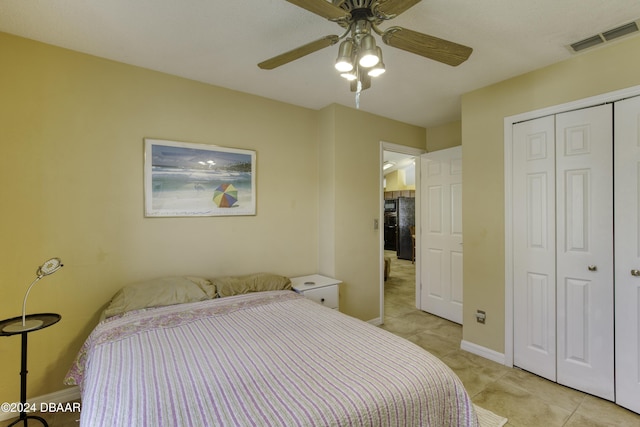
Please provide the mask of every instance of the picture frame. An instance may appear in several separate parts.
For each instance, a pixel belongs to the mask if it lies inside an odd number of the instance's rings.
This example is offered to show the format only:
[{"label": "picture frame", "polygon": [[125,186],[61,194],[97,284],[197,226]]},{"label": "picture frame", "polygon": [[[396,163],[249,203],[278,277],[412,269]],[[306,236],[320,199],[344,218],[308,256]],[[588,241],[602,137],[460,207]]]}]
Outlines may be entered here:
[{"label": "picture frame", "polygon": [[213,145],[144,138],[144,217],[192,217],[256,215],[256,152],[252,150],[230,148]]}]

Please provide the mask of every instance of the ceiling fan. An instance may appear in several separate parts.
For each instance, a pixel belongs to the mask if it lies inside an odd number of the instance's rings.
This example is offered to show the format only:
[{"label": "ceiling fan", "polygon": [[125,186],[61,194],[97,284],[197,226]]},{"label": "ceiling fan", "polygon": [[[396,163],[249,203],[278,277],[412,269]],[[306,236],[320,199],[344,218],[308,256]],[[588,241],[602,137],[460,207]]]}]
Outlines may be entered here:
[{"label": "ceiling fan", "polygon": [[473,49],[466,46],[398,26],[391,27],[383,31],[378,27],[382,22],[395,18],[422,0],[286,0],[289,2],[336,23],[346,30],[340,35],[329,35],[264,61],[257,65],[262,69],[271,70],[337,43],[342,40],[335,66],[342,76],[351,81],[351,91],[359,91],[371,86],[370,77],[382,74],[385,70],[381,50],[375,43],[372,32],[380,36],[385,44],[452,66],[457,66],[468,59]]}]

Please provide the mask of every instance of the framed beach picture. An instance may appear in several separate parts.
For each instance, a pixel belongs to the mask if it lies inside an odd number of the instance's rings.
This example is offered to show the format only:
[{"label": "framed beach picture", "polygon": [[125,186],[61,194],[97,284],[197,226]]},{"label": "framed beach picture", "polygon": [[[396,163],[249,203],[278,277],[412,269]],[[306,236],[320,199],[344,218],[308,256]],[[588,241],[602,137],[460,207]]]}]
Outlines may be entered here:
[{"label": "framed beach picture", "polygon": [[256,151],[222,147],[213,145],[161,140],[144,138],[144,173],[145,217],[229,216],[234,215],[256,215]]}]

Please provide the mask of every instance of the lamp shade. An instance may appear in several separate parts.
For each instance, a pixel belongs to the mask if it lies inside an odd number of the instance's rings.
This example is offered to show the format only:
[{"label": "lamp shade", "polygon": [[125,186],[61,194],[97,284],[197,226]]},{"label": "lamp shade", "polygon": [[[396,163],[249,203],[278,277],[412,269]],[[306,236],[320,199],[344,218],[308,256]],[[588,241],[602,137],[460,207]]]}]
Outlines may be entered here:
[{"label": "lamp shade", "polygon": [[379,59],[378,63],[371,68],[368,72],[368,76],[376,77],[382,74],[386,71],[385,66],[383,62],[382,56],[382,52],[380,47],[377,47],[377,50]]},{"label": "lamp shade", "polygon": [[44,276],[52,274],[63,266],[59,258],[52,258],[44,263],[43,265],[38,268],[37,273],[36,271],[37,276]]},{"label": "lamp shade", "polygon": [[336,60],[335,67],[338,71],[343,72],[348,72],[354,69],[353,58],[353,42],[350,40],[345,40],[340,44],[338,56]]},{"label": "lamp shade", "polygon": [[369,68],[374,66],[381,60],[378,56],[378,50],[375,41],[374,37],[369,34],[363,37],[360,43],[360,52],[359,63],[362,67]]}]

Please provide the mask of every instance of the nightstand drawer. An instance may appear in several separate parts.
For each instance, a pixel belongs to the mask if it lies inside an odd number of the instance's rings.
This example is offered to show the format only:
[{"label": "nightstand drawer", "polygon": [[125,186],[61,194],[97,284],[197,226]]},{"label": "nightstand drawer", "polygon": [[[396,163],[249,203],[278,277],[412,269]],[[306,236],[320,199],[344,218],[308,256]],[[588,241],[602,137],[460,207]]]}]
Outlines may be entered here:
[{"label": "nightstand drawer", "polygon": [[307,298],[317,303],[321,304],[330,308],[334,309],[338,308],[338,285],[328,286],[304,291],[302,294]]}]

